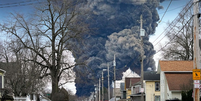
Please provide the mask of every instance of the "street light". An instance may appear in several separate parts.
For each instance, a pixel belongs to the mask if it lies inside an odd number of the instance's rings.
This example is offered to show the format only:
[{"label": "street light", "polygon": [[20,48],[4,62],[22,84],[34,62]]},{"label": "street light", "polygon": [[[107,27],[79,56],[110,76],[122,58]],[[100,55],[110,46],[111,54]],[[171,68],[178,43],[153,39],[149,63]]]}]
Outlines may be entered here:
[{"label": "street light", "polygon": [[102,101],[104,100],[104,95],[103,82],[104,78],[103,75],[103,71],[107,71],[108,70],[104,69],[102,71]]}]

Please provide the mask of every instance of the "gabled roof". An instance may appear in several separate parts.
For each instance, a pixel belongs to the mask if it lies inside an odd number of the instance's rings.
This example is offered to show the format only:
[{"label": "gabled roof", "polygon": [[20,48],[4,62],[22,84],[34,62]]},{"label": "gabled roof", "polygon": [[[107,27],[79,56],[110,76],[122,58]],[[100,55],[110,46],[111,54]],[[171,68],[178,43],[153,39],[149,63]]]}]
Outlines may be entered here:
[{"label": "gabled roof", "polygon": [[147,81],[154,80],[160,80],[160,74],[156,74],[158,73],[155,71],[145,71],[144,74],[144,80],[149,80]]},{"label": "gabled roof", "polygon": [[165,73],[166,78],[168,85],[170,91],[181,91],[179,90],[189,89],[184,87],[189,86],[192,84],[192,73],[182,73],[180,74],[176,73],[178,74],[172,73]]},{"label": "gabled roof", "polygon": [[168,61],[160,60],[159,62],[158,69],[158,73],[161,71],[192,71],[193,69],[193,61]]},{"label": "gabled roof", "polygon": [[129,67],[125,72],[121,73],[123,74],[122,79],[123,80],[125,80],[126,76],[128,79],[128,77],[132,77],[130,78],[135,77],[140,77],[137,73],[133,72]]},{"label": "gabled roof", "polygon": [[140,81],[140,77],[126,77],[125,80],[125,89],[130,88],[132,87],[130,86],[132,86],[136,83]]}]

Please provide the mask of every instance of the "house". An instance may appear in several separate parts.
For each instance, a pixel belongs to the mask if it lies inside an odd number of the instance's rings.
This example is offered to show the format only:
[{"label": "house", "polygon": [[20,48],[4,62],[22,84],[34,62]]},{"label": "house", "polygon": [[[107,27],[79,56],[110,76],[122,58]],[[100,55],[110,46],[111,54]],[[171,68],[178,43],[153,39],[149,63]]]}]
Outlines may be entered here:
[{"label": "house", "polygon": [[155,71],[145,71],[144,74],[145,91],[146,98],[145,96],[146,101],[160,101],[160,74],[156,74],[158,73]]},{"label": "house", "polygon": [[[139,81],[140,79],[140,77],[137,73],[133,72],[129,67],[125,72],[121,73],[123,74],[122,79],[123,80],[116,80],[116,87],[115,92],[116,100],[121,99],[121,100],[123,99],[125,100],[126,98],[130,98],[129,94],[131,94],[131,90],[129,90],[129,87],[132,87],[127,85],[132,84],[133,84]],[[112,91],[114,91],[114,82],[112,82]],[[113,101],[114,97],[114,92],[112,92],[113,98],[109,101]],[[133,82],[132,78],[133,80],[133,78],[138,79],[137,81]]]},{"label": "house", "polygon": [[0,69],[0,98],[2,98],[3,94],[3,93],[5,90],[4,89],[4,85],[5,79],[4,78],[6,71],[2,69]]},{"label": "house", "polygon": [[0,69],[0,88],[4,88],[4,82],[5,82],[4,78],[6,71],[2,69]]},{"label": "house", "polygon": [[112,97],[110,101],[115,101],[114,94],[115,92],[116,100],[122,99],[121,98],[121,88],[120,87],[122,82],[123,84],[123,80],[116,80],[115,82],[116,86],[115,91],[114,93],[114,82],[112,82],[112,92],[113,90],[112,94],[113,98]]},{"label": "house", "polygon": [[[160,99],[160,74],[156,74],[158,73],[155,71],[145,71],[144,74],[144,78],[143,82],[145,90],[144,88],[144,90],[145,94],[144,92],[145,101],[159,101]],[[140,101],[141,99],[141,83],[140,81],[136,83],[132,86],[131,90],[132,94],[130,95],[133,101]]]},{"label": "house", "polygon": [[[141,82],[140,81],[136,83],[131,87],[131,95],[129,95],[133,101],[140,101],[141,99]],[[145,95],[144,94],[144,96],[145,96]]]},{"label": "house", "polygon": [[125,85],[126,95],[126,99],[131,99],[130,96],[132,94],[131,89],[131,87],[135,84],[140,81],[140,77],[126,77],[125,80]]},{"label": "house", "polygon": [[2,69],[0,69],[0,100],[13,101],[14,99],[13,98],[13,94],[11,89],[5,88],[5,77],[6,71]]},{"label": "house", "polygon": [[122,98],[130,99],[130,96],[128,95],[131,95],[131,89],[132,85],[133,85],[138,82],[140,81],[140,76],[136,73],[134,72],[129,68],[127,71],[123,72],[123,76],[122,79],[124,82],[124,89],[121,91],[123,96],[126,96]]},{"label": "house", "polygon": [[160,97],[160,101],[164,101],[169,99],[173,99],[176,98],[181,100],[182,96],[181,95],[181,91],[187,89],[189,90],[189,88],[192,83],[192,75],[193,65],[193,61],[159,61],[157,73],[161,74],[160,75],[160,87],[161,93],[160,91],[161,96]]}]

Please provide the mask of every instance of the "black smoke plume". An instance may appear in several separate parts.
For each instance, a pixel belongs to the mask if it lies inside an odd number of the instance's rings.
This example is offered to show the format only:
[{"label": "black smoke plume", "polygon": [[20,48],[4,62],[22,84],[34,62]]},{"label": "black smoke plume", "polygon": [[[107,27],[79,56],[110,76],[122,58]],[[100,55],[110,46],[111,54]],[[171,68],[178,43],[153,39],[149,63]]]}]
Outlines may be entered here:
[{"label": "black smoke plume", "polygon": [[[113,71],[112,63],[115,53],[116,57],[116,66],[117,70],[116,71],[117,79],[121,79],[122,73],[129,68],[136,72],[140,75],[140,59],[141,61],[140,53],[141,49],[140,48],[141,43],[140,42],[140,15],[144,16],[143,17],[143,28],[146,32],[146,36],[143,39],[145,55],[144,64],[144,71],[149,67],[155,70],[155,63],[153,59],[153,56],[155,53],[152,43],[149,42],[149,35],[153,35],[157,26],[157,21],[159,20],[159,16],[156,8],[161,8],[160,3],[163,1],[155,0],[88,0],[87,2],[86,9],[89,9],[92,13],[86,17],[86,21],[90,26],[91,30],[92,28],[94,33],[84,37],[85,41],[84,46],[78,45],[80,49],[85,50],[80,54],[74,54],[76,61],[80,61],[87,60],[87,66],[76,66],[74,69],[76,73],[76,80],[75,78],[77,94],[75,95],[82,96],[89,96],[90,92],[94,91],[94,84],[98,84],[98,80],[101,76],[102,70],[103,69],[107,68],[107,64],[108,62],[111,71]],[[113,74],[110,74],[110,83],[113,79]],[[103,85],[107,87],[107,81]],[[108,73],[104,73],[104,76],[107,77],[106,74]]]}]

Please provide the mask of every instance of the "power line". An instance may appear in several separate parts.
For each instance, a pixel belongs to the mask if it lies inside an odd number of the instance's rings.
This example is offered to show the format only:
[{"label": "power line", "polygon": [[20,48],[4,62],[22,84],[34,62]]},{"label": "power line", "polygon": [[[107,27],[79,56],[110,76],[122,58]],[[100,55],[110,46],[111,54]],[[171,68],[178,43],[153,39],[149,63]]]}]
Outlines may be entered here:
[{"label": "power line", "polygon": [[[169,10],[167,10],[167,12],[176,10],[177,9],[184,7],[186,5],[183,5]],[[162,13],[158,13],[161,14],[166,13],[164,12],[160,12]]]},{"label": "power line", "polygon": [[159,24],[162,20],[168,9],[171,4],[172,0],[171,0],[167,8],[160,21],[159,20]]},{"label": "power line", "polygon": [[34,1],[28,0],[30,1],[26,1],[16,2],[10,3],[0,4],[0,8],[8,8],[12,7],[25,6],[31,5],[44,3],[45,2],[41,2],[37,1],[38,2]]},{"label": "power line", "polygon": [[[175,36],[171,39],[169,40],[173,40],[176,36],[177,35],[179,34],[179,32],[183,31],[182,30],[186,25],[186,23],[187,25],[190,21],[194,16],[195,15],[191,16],[191,17],[185,24],[178,32],[178,33],[174,35]],[[169,42],[165,44],[162,48],[155,53],[156,54],[159,52],[169,44],[170,44],[171,41],[169,41]]]},{"label": "power line", "polygon": [[18,2],[8,3],[0,4],[0,6],[11,5],[20,4],[21,3],[25,3],[34,2],[30,0],[28,1],[24,1]]},{"label": "power line", "polygon": [[[173,21],[174,22],[179,19],[184,17],[184,16],[188,10],[192,7],[193,4],[190,0],[189,3],[184,7],[182,11],[185,11],[183,15],[182,16],[178,15],[168,26],[167,28],[166,26],[166,29],[151,43],[153,43],[157,42],[155,41],[158,40],[161,35],[166,32],[171,25],[173,25]],[[162,39],[166,38],[164,37],[167,36],[168,33],[166,33],[165,36],[160,40],[155,44],[153,45],[156,46]],[[171,27],[172,30],[174,26],[175,27],[178,22],[176,22],[173,27]],[[187,8],[189,9],[184,9],[190,4],[192,4]]]},{"label": "power line", "polygon": [[[33,0],[30,0],[26,1],[22,1],[18,2],[8,3],[0,4],[0,8],[8,8],[13,7],[24,6],[38,4],[43,3],[45,2],[41,2]],[[137,4],[139,2],[146,3],[147,0],[143,0],[139,1],[135,1]],[[159,2],[151,2],[154,3],[161,3]],[[173,1],[179,1],[177,0],[170,0]],[[166,1],[170,1],[168,0],[163,0]]]}]

